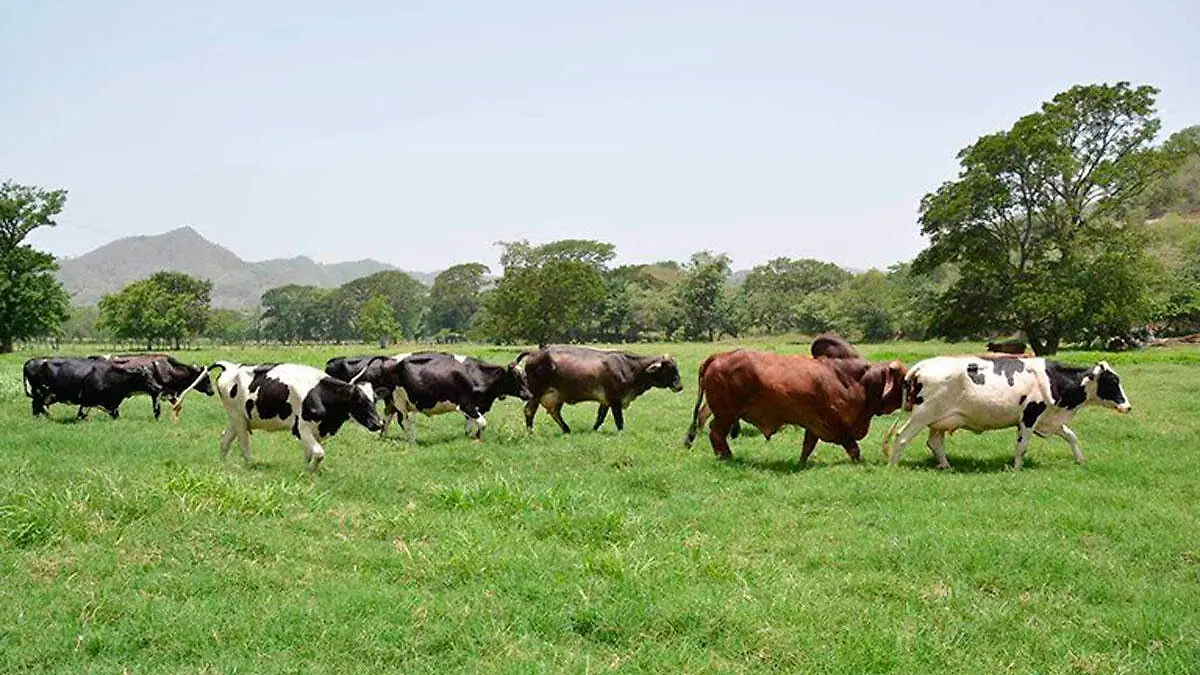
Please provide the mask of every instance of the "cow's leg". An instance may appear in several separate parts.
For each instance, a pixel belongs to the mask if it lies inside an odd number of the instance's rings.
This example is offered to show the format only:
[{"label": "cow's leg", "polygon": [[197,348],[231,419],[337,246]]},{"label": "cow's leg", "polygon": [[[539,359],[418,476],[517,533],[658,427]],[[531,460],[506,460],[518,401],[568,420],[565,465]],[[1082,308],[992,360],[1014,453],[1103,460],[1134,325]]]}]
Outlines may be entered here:
[{"label": "cow's leg", "polygon": [[612,415],[618,431],[623,431],[624,426],[623,411],[621,404],[618,400],[614,402],[610,402],[609,406],[611,407]]},{"label": "cow's leg", "polygon": [[1022,424],[1018,426],[1018,435],[1015,453],[1014,465],[1013,466],[1014,471],[1018,471],[1022,468],[1023,462],[1023,455],[1033,435],[1032,429]]},{"label": "cow's leg", "polygon": [[234,439],[237,435],[233,428],[231,426],[227,426],[222,433],[220,441],[220,456],[222,461],[226,460],[230,448]]},{"label": "cow's leg", "polygon": [[317,439],[310,430],[302,429],[299,436],[301,443],[305,446],[306,466],[307,470],[311,473],[316,473],[325,456],[325,451]]},{"label": "cow's leg", "polygon": [[570,433],[570,428],[563,419],[561,415],[561,410],[563,405],[560,401],[556,401],[552,406],[548,405],[547,408],[548,412],[564,433]]},{"label": "cow's leg", "polygon": [[593,431],[597,431],[602,425],[606,417],[610,407],[605,403],[601,403],[598,408],[596,421],[593,427]]},{"label": "cow's leg", "polygon": [[236,429],[236,434],[243,458],[245,462],[248,466],[253,466],[253,461],[250,449],[250,440],[249,429],[246,427]]},{"label": "cow's leg", "polygon": [[47,405],[44,399],[35,392],[35,395],[31,397],[31,405],[32,415],[35,417],[43,415],[47,415]]},{"label": "cow's leg", "polygon": [[[926,423],[913,416],[908,419],[898,432],[892,448],[888,463],[889,467],[897,465],[906,446],[926,427]],[[948,464],[941,468],[949,468]]]},{"label": "cow's leg", "polygon": [[927,446],[933,453],[937,461],[937,465],[939,469],[949,469],[951,468],[948,462],[944,449],[945,432],[931,429],[927,439]]},{"label": "cow's leg", "polygon": [[714,416],[713,420],[709,428],[709,439],[716,456],[721,459],[729,459],[732,455],[728,444],[727,437],[732,427],[737,421],[737,417],[730,417]]},{"label": "cow's leg", "polygon": [[415,427],[415,419],[416,415],[415,411],[404,411],[400,410],[397,414],[401,426],[404,431],[407,442],[411,444],[416,444]]},{"label": "cow's leg", "polygon": [[533,431],[533,422],[537,412],[540,402],[538,397],[535,397],[525,402],[524,409],[524,414],[526,426],[528,431]]},{"label": "cow's leg", "polygon": [[80,405],[76,415],[77,419],[82,420],[86,420],[88,417],[88,412],[84,405]]},{"label": "cow's leg", "polygon": [[392,423],[394,417],[399,417],[399,411],[393,400],[392,395],[384,397],[385,405],[382,426],[380,433],[381,438],[385,437]]},{"label": "cow's leg", "polygon": [[819,440],[816,434],[810,430],[806,429],[803,441],[802,450],[800,460],[801,465],[806,465]]},{"label": "cow's leg", "polygon": [[459,408],[463,413],[466,419],[466,432],[468,436],[478,441],[481,441],[482,432],[487,425],[486,417],[480,412],[476,406],[470,404],[464,405],[460,404]]},{"label": "cow's leg", "polygon": [[1085,459],[1080,449],[1076,434],[1069,427],[1063,424],[1058,431],[1057,435],[1064,439],[1069,445],[1073,454],[1075,461],[1079,464],[1085,464]]},{"label": "cow's leg", "polygon": [[851,439],[844,442],[843,446],[847,454],[851,461],[857,463],[861,461],[861,452],[856,440]]},{"label": "cow's leg", "polygon": [[119,404],[111,408],[107,408],[106,411],[114,421],[120,418]]},{"label": "cow's leg", "polygon": [[154,419],[156,420],[160,419],[161,413],[161,403],[159,395],[152,395],[151,399]]}]

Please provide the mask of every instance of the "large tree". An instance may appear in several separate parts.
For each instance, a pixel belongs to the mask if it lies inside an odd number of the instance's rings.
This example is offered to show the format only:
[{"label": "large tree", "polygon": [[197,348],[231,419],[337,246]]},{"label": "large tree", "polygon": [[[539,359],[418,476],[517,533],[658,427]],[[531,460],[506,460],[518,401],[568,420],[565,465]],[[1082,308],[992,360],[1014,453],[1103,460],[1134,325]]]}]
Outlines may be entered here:
[{"label": "large tree", "polygon": [[799,259],[777,258],[750,270],[742,284],[741,295],[742,310],[749,325],[769,334],[801,329],[805,299],[812,294],[833,292],[844,286],[853,275],[834,264],[811,259]]},{"label": "large tree", "polygon": [[415,338],[421,331],[421,323],[425,309],[427,290],[423,284],[404,272],[393,270],[387,270],[349,281],[333,291],[331,297],[333,338],[341,340],[358,338],[373,339],[379,337],[365,335],[358,321],[362,307],[375,296],[385,298],[402,335],[408,338]]},{"label": "large tree", "polygon": [[18,185],[9,180],[0,185],[0,353],[12,352],[14,340],[45,336],[58,333],[68,315],[69,297],[54,275],[57,265],[52,256],[22,242],[36,228],[56,226],[55,218],[65,205],[66,191]]},{"label": "large tree", "polygon": [[524,341],[543,343],[555,341],[576,341],[593,337],[602,317],[607,294],[606,265],[615,255],[614,247],[608,243],[586,240],[561,240],[538,246],[522,241],[500,243],[504,248],[501,259],[505,272],[486,300],[488,337],[495,340]]},{"label": "large tree", "polygon": [[[1023,330],[1037,354],[1054,353],[1062,340],[1096,329],[1082,303],[1098,301],[1087,282],[1095,278],[1094,265],[1112,266],[1114,260],[1105,257],[1107,242],[1123,232],[1127,213],[1144,190],[1178,164],[1178,153],[1152,146],[1160,125],[1154,109],[1156,88],[1121,84],[1076,86],[1045,103],[1039,111],[1019,119],[1010,130],[985,136],[959,153],[960,175],[922,200],[920,223],[931,245],[917,257],[913,268],[920,273],[950,262],[956,264],[960,277],[941,295],[934,331],[951,337],[1014,329]],[[1124,274],[1105,287],[1106,298],[1142,298],[1138,275]]]},{"label": "large tree", "polygon": [[262,314],[261,336],[267,339],[287,343],[309,340],[324,340],[330,336],[330,291],[319,287],[292,284],[266,290],[261,298]]},{"label": "large tree", "polygon": [[430,335],[445,331],[462,335],[470,329],[472,319],[481,306],[481,295],[485,281],[485,276],[490,272],[487,267],[478,263],[465,263],[452,266],[438,274],[429,293],[429,307],[426,322]]},{"label": "large tree", "polygon": [[99,303],[101,325],[116,338],[143,341],[150,350],[155,343],[170,342],[178,350],[182,341],[195,337],[204,331],[208,320],[212,282],[177,272],[164,271],[156,273],[145,279],[134,282],[117,293],[105,295]]},{"label": "large tree", "polygon": [[713,341],[720,332],[735,333],[730,314],[730,304],[725,287],[730,275],[731,259],[726,255],[703,251],[694,254],[684,269],[683,279],[678,288],[678,300],[683,312],[682,327],[686,339]]}]

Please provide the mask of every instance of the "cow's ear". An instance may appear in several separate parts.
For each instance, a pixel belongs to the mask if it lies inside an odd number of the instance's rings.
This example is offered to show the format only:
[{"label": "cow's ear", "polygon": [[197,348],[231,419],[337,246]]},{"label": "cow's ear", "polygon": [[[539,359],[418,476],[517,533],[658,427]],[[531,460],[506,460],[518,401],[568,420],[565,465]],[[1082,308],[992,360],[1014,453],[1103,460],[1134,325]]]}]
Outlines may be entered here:
[{"label": "cow's ear", "polygon": [[893,393],[902,387],[906,372],[903,363],[897,360],[888,364],[882,397],[885,403]]}]

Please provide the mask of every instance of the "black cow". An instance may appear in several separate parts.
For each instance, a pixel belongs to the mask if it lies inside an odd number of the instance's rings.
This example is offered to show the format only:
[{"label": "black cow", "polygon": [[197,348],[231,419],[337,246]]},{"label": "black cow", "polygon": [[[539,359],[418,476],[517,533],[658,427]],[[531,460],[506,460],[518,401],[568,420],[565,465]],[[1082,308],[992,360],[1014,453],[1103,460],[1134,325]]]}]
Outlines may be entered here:
[{"label": "black cow", "polygon": [[571,431],[561,416],[562,405],[597,400],[600,404],[593,430],[599,430],[610,408],[618,430],[624,430],[623,412],[638,396],[652,388],[668,388],[675,392],[682,391],[682,386],[676,362],[669,356],[644,356],[622,352],[570,346],[543,346],[538,351],[523,354],[517,359],[525,373],[526,381],[532,396],[525,406],[526,427],[531,430],[538,406],[543,405],[565,434]]},{"label": "black cow", "polygon": [[102,359],[121,366],[144,366],[162,389],[161,395],[152,397],[154,416],[157,420],[161,414],[160,397],[165,396],[171,405],[172,418],[177,420],[182,407],[180,400],[181,394],[195,383],[194,389],[208,396],[214,396],[211,380],[206,375],[206,367],[197,364],[187,365],[166,354],[128,354],[114,356],[106,355],[89,357],[93,359]]},{"label": "black cow", "polygon": [[33,416],[45,415],[50,404],[65,403],[78,405],[77,418],[86,420],[88,407],[102,407],[114,419],[118,418],[120,404],[133,394],[143,392],[156,399],[163,390],[145,366],[126,366],[104,360],[75,358],[32,358],[25,363],[23,369],[23,382],[26,395],[30,397]]},{"label": "black cow", "polygon": [[[374,390],[377,401],[390,401],[393,388],[397,385],[398,373],[394,364],[410,355],[406,353],[391,356],[379,355],[370,355],[347,357],[335,357],[328,360],[325,367],[326,374],[339,380],[370,383]],[[362,372],[365,366],[366,372]]]},{"label": "black cow", "polygon": [[318,369],[298,364],[275,364],[243,365],[220,361],[208,369],[224,369],[217,382],[217,389],[228,416],[228,425],[221,437],[221,458],[225,458],[234,439],[238,439],[245,461],[250,465],[253,461],[250,453],[249,436],[252,430],[280,431],[288,430],[304,445],[306,468],[315,473],[325,455],[321,440],[335,434],[345,422],[352,418],[370,431],[378,431],[382,425],[377,415],[372,387],[366,383],[355,384],[330,377]]},{"label": "black cow", "polygon": [[397,384],[385,412],[384,429],[385,434],[393,414],[397,415],[409,441],[415,443],[414,412],[420,412],[428,416],[456,411],[465,415],[467,435],[479,440],[487,423],[485,416],[491,409],[495,401],[511,395],[527,401],[530,397],[521,369],[514,364],[502,366],[487,363],[471,357],[433,352],[423,352],[410,355],[398,361],[381,363],[381,376],[385,386],[394,380]]}]

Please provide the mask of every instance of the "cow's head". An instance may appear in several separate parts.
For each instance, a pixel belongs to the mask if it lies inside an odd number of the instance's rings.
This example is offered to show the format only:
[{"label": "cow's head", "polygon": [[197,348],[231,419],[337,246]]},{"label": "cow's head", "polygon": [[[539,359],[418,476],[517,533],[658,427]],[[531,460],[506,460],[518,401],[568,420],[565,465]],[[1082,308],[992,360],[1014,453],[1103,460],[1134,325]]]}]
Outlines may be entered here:
[{"label": "cow's head", "polygon": [[668,355],[664,355],[663,357],[656,359],[646,367],[645,373],[650,379],[651,386],[670,389],[674,392],[682,391],[682,385],[676,361]]},{"label": "cow's head", "polygon": [[213,396],[215,393],[211,379],[208,375],[206,366],[194,364],[188,368],[188,375],[193,378],[198,378],[194,389],[208,396]]},{"label": "cow's head", "polygon": [[505,367],[497,389],[500,400],[510,395],[518,398],[523,401],[529,401],[533,396],[528,388],[523,363],[515,361]]},{"label": "cow's head", "polygon": [[1092,369],[1090,380],[1086,386],[1089,401],[1094,400],[1101,405],[1112,408],[1122,413],[1127,413],[1131,411],[1131,405],[1122,388],[1119,377],[1106,361],[1101,361]]},{"label": "cow's head", "polygon": [[903,401],[903,387],[907,369],[903,362],[897,360],[889,363],[874,363],[868,367],[862,378],[862,384],[866,394],[866,408],[875,415],[887,415],[901,408]]},{"label": "cow's head", "polygon": [[349,414],[361,425],[372,432],[381,430],[383,425],[377,413],[373,388],[370,383],[363,382],[354,384],[340,383],[349,390]]}]

